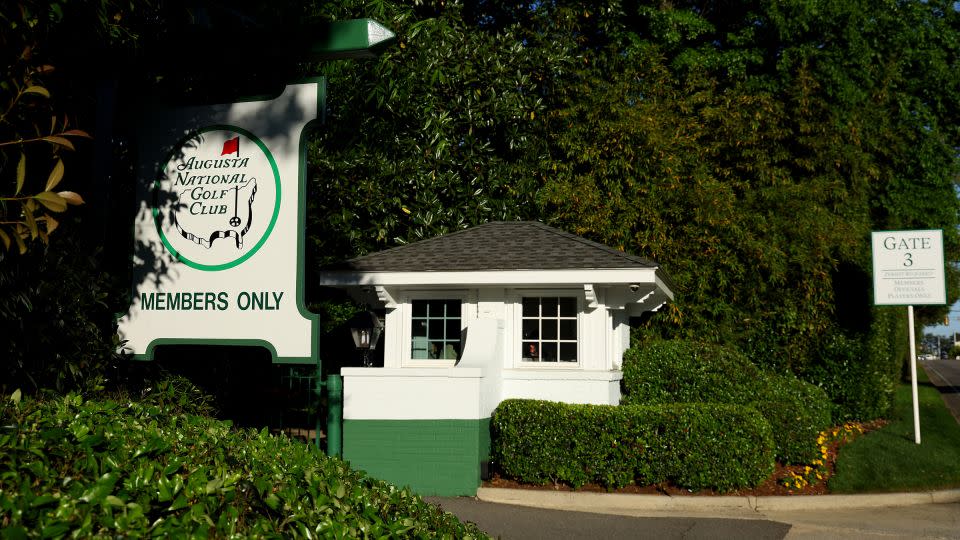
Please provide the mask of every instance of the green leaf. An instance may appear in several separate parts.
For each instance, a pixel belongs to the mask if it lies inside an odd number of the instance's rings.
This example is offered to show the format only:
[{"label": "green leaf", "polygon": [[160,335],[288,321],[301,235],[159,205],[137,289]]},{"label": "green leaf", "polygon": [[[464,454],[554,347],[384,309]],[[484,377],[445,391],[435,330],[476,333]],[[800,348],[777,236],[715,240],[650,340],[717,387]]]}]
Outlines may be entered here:
[{"label": "green leaf", "polygon": [[22,393],[21,395],[21,391],[18,387],[12,394],[10,398],[15,404],[19,404],[21,401]]},{"label": "green leaf", "polygon": [[2,241],[4,245],[4,249],[9,250],[12,241],[9,235],[0,227],[0,241]]},{"label": "green leaf", "polygon": [[206,484],[205,491],[206,494],[212,494],[219,490],[223,486],[224,480],[223,478],[216,478],[211,480]]},{"label": "green leaf", "polygon": [[19,195],[23,187],[25,179],[26,158],[25,154],[21,151],[20,157],[17,168],[16,177],[16,186],[15,195]]},{"label": "green leaf", "polygon": [[40,218],[46,225],[46,233],[49,234],[53,232],[59,225],[59,221],[54,218],[50,215],[47,215]]},{"label": "green leaf", "polygon": [[42,495],[35,498],[30,504],[30,508],[37,508],[54,504],[54,505],[58,504],[59,500],[58,498],[51,495]]},{"label": "green leaf", "polygon": [[32,197],[52,212],[64,212],[67,207],[67,200],[59,194],[49,191],[44,191]]},{"label": "green leaf", "polygon": [[22,235],[18,232],[14,234],[14,239],[18,247],[19,252],[22,256],[22,254],[26,253],[27,249],[26,245],[22,237]]},{"label": "green leaf", "polygon": [[57,523],[44,527],[41,532],[41,538],[53,538],[61,536],[70,530],[71,526],[68,522],[62,522],[61,523]]},{"label": "green leaf", "polygon": [[75,150],[73,143],[69,139],[59,136],[51,135],[49,136],[42,137],[42,140],[53,143],[53,144],[67,148],[70,150]]},{"label": "green leaf", "polygon": [[37,94],[47,98],[51,97],[49,92],[46,88],[37,85],[33,85],[26,88],[23,92],[23,94]]},{"label": "green leaf", "polygon": [[24,527],[17,525],[5,528],[2,532],[4,540],[27,540],[29,537],[27,531]]},{"label": "green leaf", "polygon": [[50,191],[58,185],[64,176],[64,165],[62,159],[57,159],[57,160],[49,176],[46,184],[45,191]]},{"label": "green leaf", "polygon": [[25,205],[23,208],[24,222],[29,231],[31,239],[35,239],[38,234],[38,228],[36,220],[30,207]]},{"label": "green leaf", "polygon": [[184,494],[180,494],[169,507],[167,511],[174,511],[190,506],[187,498]]}]

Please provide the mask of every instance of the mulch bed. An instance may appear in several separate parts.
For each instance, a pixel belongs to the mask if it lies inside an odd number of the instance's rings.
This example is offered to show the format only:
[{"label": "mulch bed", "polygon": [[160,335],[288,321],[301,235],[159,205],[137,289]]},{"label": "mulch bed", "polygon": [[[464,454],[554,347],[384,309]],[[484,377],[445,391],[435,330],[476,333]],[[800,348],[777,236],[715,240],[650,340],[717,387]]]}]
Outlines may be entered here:
[{"label": "mulch bed", "polygon": [[[826,482],[834,472],[835,462],[840,448],[853,438],[831,441],[826,445],[828,451],[823,479],[801,488],[788,487],[783,484],[782,480],[789,477],[791,473],[803,474],[805,465],[785,466],[777,463],[773,475],[756,487],[724,492],[718,492],[710,489],[692,490],[668,484],[662,484],[641,486],[631,485],[616,489],[610,489],[594,484],[588,484],[576,489],[564,484],[540,485],[526,484],[502,477],[494,473],[490,479],[482,483],[484,487],[559,491],[602,492],[677,496],[778,496],[801,495],[822,495],[830,493]],[[885,419],[859,424],[864,433],[878,429],[886,424]]]}]

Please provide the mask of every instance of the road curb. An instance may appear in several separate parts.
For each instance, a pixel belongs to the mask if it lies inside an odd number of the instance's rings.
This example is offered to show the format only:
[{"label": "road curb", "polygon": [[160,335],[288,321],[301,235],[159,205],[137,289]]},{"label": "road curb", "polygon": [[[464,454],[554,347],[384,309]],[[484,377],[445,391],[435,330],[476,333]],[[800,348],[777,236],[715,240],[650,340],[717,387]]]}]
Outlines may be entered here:
[{"label": "road curb", "polygon": [[607,513],[629,512],[634,513],[642,511],[679,513],[688,512],[702,513],[721,512],[762,512],[893,507],[960,502],[960,489],[926,492],[842,495],[779,496],[760,497],[750,496],[679,496],[653,495],[491,488],[480,487],[476,497],[484,502],[576,511]]}]

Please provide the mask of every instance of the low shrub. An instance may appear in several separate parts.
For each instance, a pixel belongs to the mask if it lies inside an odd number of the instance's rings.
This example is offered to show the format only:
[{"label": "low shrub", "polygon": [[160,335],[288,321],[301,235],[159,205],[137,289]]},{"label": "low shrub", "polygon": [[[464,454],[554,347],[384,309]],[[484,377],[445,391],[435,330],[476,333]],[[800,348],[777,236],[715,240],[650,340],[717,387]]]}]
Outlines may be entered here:
[{"label": "low shrub", "polygon": [[514,399],[501,402],[492,418],[492,458],[502,474],[519,481],[539,484],[564,483],[578,487],[590,482],[614,489],[632,483],[647,485],[668,481],[682,487],[725,491],[758,484],[773,472],[773,442],[769,424],[752,408],[733,405],[684,404],[653,406],[624,406],[574,405],[543,401]]},{"label": "low shrub", "polygon": [[796,377],[766,374],[762,385],[751,404],[769,422],[774,432],[777,459],[782,462],[795,464],[808,463],[819,457],[819,447],[816,441],[821,432],[831,425],[831,412],[832,404],[823,390]]},{"label": "low shrub", "polygon": [[[624,392],[622,403],[643,405],[688,402],[744,403],[751,400],[761,385],[762,372],[735,349],[727,346],[684,340],[657,340],[627,350],[624,355],[622,384]],[[745,401],[744,396],[752,396]]]},{"label": "low shrub", "polygon": [[483,532],[424,502],[420,497],[352,470],[341,460],[328,458],[306,445],[263,431],[232,429],[228,423],[177,412],[180,403],[146,404],[136,402],[88,401],[74,394],[48,401],[6,400],[0,407],[0,517],[7,538],[101,537],[291,537],[484,537]]},{"label": "low shrub", "polygon": [[795,377],[773,374],[759,369],[737,350],[727,346],[692,341],[658,340],[627,350],[624,356],[622,404],[649,405],[694,402],[750,405],[757,409],[773,430],[776,458],[785,463],[805,463],[817,455],[816,435],[831,425],[831,402],[824,391]]}]

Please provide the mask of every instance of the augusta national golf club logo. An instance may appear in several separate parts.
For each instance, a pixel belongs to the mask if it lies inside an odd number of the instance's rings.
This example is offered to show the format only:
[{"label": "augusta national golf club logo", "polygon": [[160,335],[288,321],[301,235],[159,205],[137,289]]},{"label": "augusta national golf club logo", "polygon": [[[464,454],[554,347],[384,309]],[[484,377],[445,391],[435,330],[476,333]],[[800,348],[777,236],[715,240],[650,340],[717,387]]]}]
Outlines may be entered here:
[{"label": "augusta national golf club logo", "polygon": [[176,146],[160,172],[155,186],[153,211],[159,233],[165,247],[181,261],[197,269],[212,271],[226,269],[240,264],[254,254],[267,239],[276,221],[280,205],[280,181],[277,166],[271,154],[257,137],[242,129],[229,126],[214,126],[199,131]]}]

